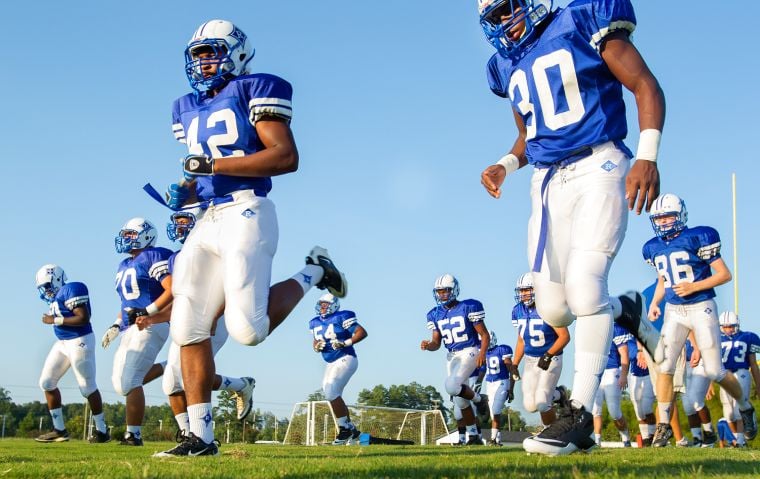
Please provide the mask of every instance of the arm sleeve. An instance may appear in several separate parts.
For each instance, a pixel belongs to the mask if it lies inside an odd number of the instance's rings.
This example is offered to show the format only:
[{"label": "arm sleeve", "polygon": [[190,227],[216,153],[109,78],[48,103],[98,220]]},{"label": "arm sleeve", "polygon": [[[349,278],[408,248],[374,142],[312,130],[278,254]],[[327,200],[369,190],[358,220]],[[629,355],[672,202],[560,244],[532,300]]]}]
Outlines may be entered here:
[{"label": "arm sleeve", "polygon": [[262,119],[274,117],[290,123],[292,116],[292,86],[286,81],[273,75],[263,75],[257,77],[248,84],[250,100],[248,104],[249,114],[249,121],[253,125]]},{"label": "arm sleeve", "polygon": [[699,247],[697,251],[697,256],[704,261],[709,263],[720,258],[721,241],[718,232],[714,228],[704,227],[699,235]]},{"label": "arm sleeve", "polygon": [[611,33],[622,29],[630,35],[636,29],[636,20],[634,10],[630,0],[592,0],[587,2],[582,2],[575,6],[571,5],[567,8],[572,9],[572,13],[578,27],[579,32],[586,37],[592,46],[599,51],[607,36]]}]

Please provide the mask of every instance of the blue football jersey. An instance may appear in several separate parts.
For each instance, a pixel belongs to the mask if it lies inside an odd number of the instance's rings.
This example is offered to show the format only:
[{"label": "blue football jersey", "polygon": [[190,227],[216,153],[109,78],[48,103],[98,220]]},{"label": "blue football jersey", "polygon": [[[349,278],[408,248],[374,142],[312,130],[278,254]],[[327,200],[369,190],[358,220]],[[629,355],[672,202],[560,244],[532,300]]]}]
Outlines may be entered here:
[{"label": "blue football jersey", "polygon": [[648,367],[643,368],[639,367],[637,363],[637,359],[638,347],[636,339],[632,337],[628,342],[629,359],[630,365],[629,371],[631,375],[639,377],[644,377],[649,375]]},{"label": "blue football jersey", "polygon": [[451,352],[470,347],[480,347],[480,341],[479,336],[473,324],[484,321],[485,315],[484,308],[480,302],[473,299],[466,299],[457,303],[453,308],[437,307],[430,310],[427,315],[427,328],[432,331],[436,330],[441,334],[443,345]]},{"label": "blue football jersey", "polygon": [[169,275],[173,274],[174,267],[175,261],[177,256],[181,250],[179,250],[171,254],[167,261],[167,271]]},{"label": "blue football jersey", "polygon": [[339,349],[334,349],[331,344],[331,340],[336,339],[344,341],[352,337],[353,333],[359,325],[354,312],[347,310],[342,310],[328,315],[324,318],[318,316],[311,319],[309,325],[315,340],[323,340],[326,344],[321,354],[324,360],[329,363],[333,362],[344,356],[348,355],[356,357],[356,353],[353,345]]},{"label": "blue football jersey", "polygon": [[721,338],[722,360],[725,368],[731,371],[735,371],[739,369],[749,369],[750,365],[749,358],[749,354],[760,354],[760,339],[755,333],[740,330],[739,332],[732,336],[721,334]]},{"label": "blue football jersey", "polygon": [[[176,140],[187,144],[189,152],[195,154],[206,154],[214,158],[249,155],[265,148],[253,125],[262,118],[275,117],[290,122],[292,115],[292,88],[290,84],[277,76],[259,73],[237,77],[229,82],[217,95],[211,98],[193,93],[183,96],[174,102],[172,116],[173,130]],[[240,177],[221,174],[197,177],[197,196],[203,200],[220,197],[239,190],[254,189],[263,196],[271,190],[272,183],[270,177]]]},{"label": "blue football jersey", "polygon": [[605,369],[618,369],[621,365],[621,356],[618,347],[627,343],[633,339],[633,336],[625,329],[617,324],[614,324],[613,337],[610,348],[607,365],[606,364]]},{"label": "blue football jersey", "polygon": [[513,354],[512,348],[507,345],[500,344],[488,350],[486,356],[487,373],[484,380],[492,382],[508,379],[509,373],[504,363],[504,359],[511,359]]},{"label": "blue football jersey", "polygon": [[641,251],[646,262],[656,268],[658,276],[664,277],[665,301],[672,304],[690,304],[699,302],[716,297],[713,289],[702,290],[682,298],[674,293],[672,287],[682,282],[696,282],[707,278],[712,275],[710,264],[721,257],[720,252],[721,244],[718,232],[710,227],[699,226],[692,228],[684,228],[677,237],[668,241],[655,237],[646,242]]},{"label": "blue football jersey", "polygon": [[614,140],[620,149],[632,156],[622,141],[627,135],[627,125],[621,83],[616,79],[602,59],[600,49],[606,35],[618,29],[631,34],[637,24],[630,0],[577,0],[551,14],[540,35],[523,49],[523,54],[517,59],[503,57],[497,53],[492,56],[487,65],[487,75],[491,90],[500,97],[509,98],[515,111],[519,113],[527,129],[526,153],[529,163],[546,166],[570,157],[583,148]]},{"label": "blue football jersey", "polygon": [[120,264],[116,276],[115,286],[121,300],[122,315],[121,329],[125,331],[129,326],[125,308],[145,308],[159,297],[164,290],[160,282],[168,273],[168,261],[173,252],[163,247],[148,247],[133,258],[131,257],[125,258]]},{"label": "blue football jersey", "polygon": [[[512,325],[518,329],[518,336],[522,338],[524,342],[524,355],[534,357],[541,357],[550,349],[558,337],[555,330],[541,319],[535,307],[529,307],[520,302],[515,305],[512,311]],[[562,355],[561,351],[558,355]]]},{"label": "blue football jersey", "polygon": [[[88,290],[85,284],[78,282],[71,282],[63,285],[58,291],[53,301],[49,307],[49,314],[53,316],[61,316],[65,318],[74,316],[73,310],[79,307],[85,307],[90,315],[91,309]],[[85,324],[80,326],[54,325],[53,329],[55,334],[58,339],[64,340],[77,338],[93,332],[91,323],[89,321]]]}]

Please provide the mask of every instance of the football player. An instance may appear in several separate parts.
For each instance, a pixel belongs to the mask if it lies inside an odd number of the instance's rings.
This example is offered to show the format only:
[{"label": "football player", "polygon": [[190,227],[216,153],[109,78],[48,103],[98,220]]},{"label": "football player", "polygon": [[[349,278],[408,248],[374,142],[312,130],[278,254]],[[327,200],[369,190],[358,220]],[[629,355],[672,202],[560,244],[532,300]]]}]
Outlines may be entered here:
[{"label": "football player", "polygon": [[323,376],[322,389],[336,417],[339,428],[338,434],[332,445],[348,445],[358,443],[360,432],[350,420],[349,411],[342,397],[343,391],[348,382],[358,368],[358,361],[354,346],[368,336],[367,332],[357,321],[355,312],[347,310],[340,310],[339,299],[329,292],[320,297],[314,308],[318,315],[310,320],[309,327],[313,336],[313,351],[320,353],[327,365]]},{"label": "football player", "polygon": [[656,394],[658,400],[659,420],[652,446],[659,447],[666,445],[672,434],[671,427],[662,420],[671,416],[673,392],[673,378],[677,362],[690,331],[694,332],[695,346],[699,349],[707,376],[713,381],[718,382],[729,395],[737,400],[748,438],[753,439],[757,432],[755,412],[734,373],[727,371],[722,364],[719,343],[720,334],[714,288],[731,280],[732,275],[720,254],[721,241],[718,232],[710,227],[701,226],[690,228],[686,225],[688,217],[686,206],[682,199],[672,194],[664,194],[656,199],[650,213],[651,222],[656,236],[645,243],[642,250],[645,261],[656,269],[658,281],[649,310],[649,317],[653,322],[663,313],[658,305],[662,299],[666,300],[662,333],[662,346],[659,355]]},{"label": "football player", "polygon": [[[739,317],[732,311],[722,312],[719,318],[721,334],[721,345],[723,364],[726,369],[734,374],[741,385],[742,399],[748,400],[752,383],[754,379],[756,395],[760,396],[760,371],[757,364],[757,354],[760,350],[760,338],[753,332],[740,330]],[[722,387],[720,393],[720,398],[723,408],[723,414],[736,438],[738,447],[746,446],[745,434],[751,440],[754,436],[750,435],[747,425],[743,423],[743,418],[738,409],[737,400],[729,395]]]},{"label": "football player", "polygon": [[114,358],[112,381],[115,391],[126,398],[126,412],[127,430],[119,444],[130,446],[142,446],[141,426],[145,410],[145,398],[142,386],[169,334],[169,324],[164,322],[141,329],[135,324],[140,317],[156,315],[172,301],[171,282],[168,272],[168,260],[172,252],[165,248],[155,246],[158,232],[152,222],[140,217],[135,217],[126,222],[115,239],[115,248],[117,253],[129,255],[119,264],[114,285],[121,300],[121,309],[116,322],[105,332],[101,344],[105,349],[122,332],[120,343]]},{"label": "football player", "polygon": [[608,412],[619,432],[624,447],[631,447],[627,422],[621,408],[622,391],[628,388],[629,359],[628,342],[634,339],[623,327],[616,324],[614,328],[613,337],[609,352],[607,364],[601,378],[592,408],[592,412],[594,424],[594,440],[597,445],[601,447],[601,436],[603,423],[602,418],[602,404],[606,402]]},{"label": "football player", "polygon": [[628,348],[630,367],[629,393],[633,406],[634,412],[639,423],[639,428],[642,440],[642,447],[650,447],[652,443],[652,437],[655,431],[656,421],[653,408],[654,404],[654,390],[650,375],[647,359],[643,349],[639,347],[637,341],[632,337],[628,343]]},{"label": "football player", "polygon": [[693,439],[692,447],[713,447],[717,441],[717,436],[713,430],[710,411],[705,405],[705,398],[708,390],[711,386],[711,382],[705,371],[704,365],[698,348],[694,347],[695,339],[692,330],[685,344],[685,378],[686,388],[685,393],[681,395],[682,405],[687,418]]},{"label": "football player", "polygon": [[45,264],[37,271],[35,279],[40,298],[50,306],[48,312],[42,315],[42,323],[53,326],[53,331],[57,339],[46,358],[42,371],[39,384],[44,393],[53,424],[52,430],[35,438],[39,442],[61,442],[70,440],[64,423],[61,394],[57,386],[60,378],[72,367],[82,396],[87,399],[93,414],[96,429],[94,434],[89,438],[89,443],[105,443],[111,440],[104,418],[102,400],[96,382],[95,341],[92,326],[90,321],[91,309],[88,290],[85,284],[80,282],[68,282],[64,271],[60,266],[53,264]]},{"label": "football player", "polygon": [[[179,437],[184,438],[189,432],[189,416],[187,412],[187,403],[182,380],[180,357],[180,347],[173,341],[170,346],[162,383],[163,392],[168,396],[170,406],[175,416],[179,429]],[[256,381],[251,377],[234,377],[215,374],[212,391],[224,390],[230,392],[236,401],[237,416],[238,420],[244,419],[252,409],[252,396]],[[183,244],[195,224],[197,211],[179,211],[172,214],[167,225],[167,235],[169,239]],[[212,351],[215,356],[227,340],[228,335],[222,315],[223,309],[218,315],[211,332],[211,341]],[[172,308],[171,304],[155,316],[144,316],[137,319],[137,326],[141,329],[160,322],[169,322]],[[155,453],[153,457],[165,457],[186,456],[187,452],[182,447],[187,444],[183,440],[175,447],[165,451]],[[175,259],[182,250],[178,250],[171,255],[168,262],[169,270],[168,280],[171,281]]]},{"label": "football player", "polygon": [[216,314],[224,304],[225,322],[230,336],[244,345],[256,345],[265,339],[287,316],[312,286],[328,290],[339,298],[347,294],[347,282],[324,248],[314,247],[306,258],[306,267],[289,279],[271,286],[271,268],[278,241],[278,226],[274,204],[268,197],[272,184],[271,177],[297,171],[299,157],[290,126],[292,114],[292,86],[275,75],[251,72],[250,65],[254,52],[246,33],[227,20],[212,20],[204,23],[195,31],[185,49],[185,72],[193,92],[174,101],[172,115],[175,139],[187,145],[189,153],[184,162],[185,180],[169,186],[168,206],[177,209],[197,200],[206,211],[188,237],[183,253],[177,257],[173,283],[174,301],[171,318],[172,340],[181,346],[182,371],[190,418],[190,434],[186,436],[188,455],[214,454],[211,414],[211,391],[214,375],[214,364],[210,336]]},{"label": "football player", "polygon": [[[627,296],[620,300],[609,297],[607,275],[626,232],[628,209],[648,210],[659,191],[659,175],[656,163],[666,104],[660,86],[629,37],[637,24],[630,0],[575,0],[566,7],[553,10],[550,0],[478,0],[480,21],[487,38],[497,51],[488,62],[487,72],[490,88],[496,95],[511,100],[518,135],[508,154],[483,171],[480,181],[491,196],[499,199],[504,178],[529,163],[535,167],[531,182],[532,213],[528,229],[528,255],[534,274],[537,308],[544,321],[554,326],[567,326],[577,318],[575,368],[571,401],[554,424],[523,443],[526,451],[552,455],[566,454],[593,446],[591,408],[606,361],[613,330],[613,318],[623,313],[622,324],[653,352],[659,337]],[[639,147],[635,157],[622,141],[628,135],[622,86],[634,93],[638,111]]]},{"label": "football player", "polygon": [[478,432],[475,415],[470,406],[470,401],[476,404],[479,413],[484,416],[488,413],[488,397],[475,392],[468,386],[468,379],[473,371],[486,363],[486,354],[490,341],[490,336],[484,322],[485,314],[482,304],[474,299],[458,300],[459,290],[459,282],[452,274],[444,274],[435,280],[432,294],[437,305],[427,313],[427,327],[431,332],[431,340],[421,340],[420,348],[424,351],[437,351],[442,343],[449,352],[447,356],[447,378],[445,382],[445,391],[453,397],[454,405],[460,409],[468,437],[466,445],[483,445],[481,436]]},{"label": "football player", "polygon": [[519,277],[514,290],[515,305],[512,311],[512,325],[518,329],[518,337],[512,367],[512,383],[520,378],[519,365],[524,361],[522,376],[522,385],[523,405],[527,412],[539,412],[542,424],[546,427],[556,421],[556,413],[553,407],[554,402],[563,403],[566,398],[562,397],[564,388],[557,388],[562,369],[564,348],[571,341],[567,326],[552,326],[542,320],[536,309],[532,273],[525,273]]},{"label": "football player", "polygon": [[509,346],[504,344],[499,344],[495,331],[490,331],[490,339],[489,346],[486,356],[486,371],[485,380],[491,418],[491,438],[488,445],[501,446],[501,414],[507,399],[510,403],[514,398],[510,375],[512,368],[513,349]]}]

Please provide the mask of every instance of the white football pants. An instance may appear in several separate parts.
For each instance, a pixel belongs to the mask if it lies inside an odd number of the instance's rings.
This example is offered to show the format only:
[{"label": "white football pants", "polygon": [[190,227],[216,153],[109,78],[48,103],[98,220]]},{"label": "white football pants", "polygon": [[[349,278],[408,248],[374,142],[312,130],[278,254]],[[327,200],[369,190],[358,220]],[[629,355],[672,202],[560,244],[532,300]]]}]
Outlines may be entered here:
[{"label": "white football pants", "polygon": [[132,389],[142,386],[146,375],[155,362],[157,356],[169,335],[169,323],[159,323],[151,326],[141,331],[134,325],[130,326],[121,336],[119,347],[115,353],[113,366],[112,381],[115,390],[119,395],[126,396]]},{"label": "white football pants", "polygon": [[39,382],[40,388],[44,391],[51,391],[55,390],[60,379],[67,371],[71,367],[73,371],[82,396],[86,398],[97,390],[96,377],[95,344],[94,334],[90,333],[77,338],[56,341],[50,351],[45,361]]},{"label": "white football pants", "polygon": [[707,376],[703,364],[702,359],[693,369],[687,362],[685,372],[686,393],[681,396],[683,408],[686,415],[693,415],[698,411],[705,407],[705,397],[712,381]]},{"label": "white football pants", "polygon": [[461,409],[470,407],[470,400],[458,396],[462,390],[462,385],[469,384],[469,379],[477,364],[477,358],[479,351],[479,347],[469,347],[455,352],[448,352],[447,357],[447,377],[445,381],[445,389],[447,393],[453,397],[454,404]]},{"label": "white football pants", "polygon": [[486,381],[486,392],[488,396],[491,418],[493,419],[495,415],[500,415],[504,407],[507,397],[508,391],[510,384],[510,379],[503,379],[505,380],[491,381]]},{"label": "white football pants", "polygon": [[[723,414],[726,419],[731,422],[737,421],[741,419],[741,415],[739,409],[737,401],[722,388],[720,388],[720,398],[723,408]],[[743,399],[748,401],[751,383],[751,375],[747,369],[739,369],[733,373],[741,386]]]},{"label": "white football pants", "polygon": [[345,387],[350,379],[356,371],[358,367],[358,359],[350,355],[346,355],[336,360],[327,364],[325,370],[323,378],[322,387],[326,400],[331,401],[341,396]]},{"label": "white football pants", "polygon": [[[173,341],[170,346],[167,361],[162,379],[162,390],[167,396],[178,393],[184,390],[182,378],[180,354],[181,347]],[[215,357],[228,338],[228,333],[225,326],[224,317],[223,315],[217,322],[215,334],[210,337],[211,341],[212,353]]]},{"label": "white football pants", "polygon": [[234,201],[209,207],[190,233],[181,254],[177,256],[173,278],[174,303],[171,318],[172,340],[180,345],[197,343],[209,338],[213,320],[220,307],[224,304],[226,326],[230,336],[244,345],[255,345],[267,338],[269,330],[268,303],[272,262],[278,243],[278,227],[274,203],[266,198],[256,197],[251,190],[233,192]]},{"label": "white football pants", "polygon": [[592,415],[596,417],[602,416],[602,412],[603,401],[607,406],[607,410],[610,416],[613,420],[617,420],[622,417],[621,400],[621,390],[618,384],[621,372],[620,368],[611,368],[604,370],[593,404],[592,411]]},{"label": "white football pants", "polygon": [[653,386],[649,376],[641,376],[629,375],[629,392],[632,402],[635,414],[639,421],[644,420],[646,416],[654,412],[654,408],[655,395]]},{"label": "white football pants", "polygon": [[527,412],[546,412],[552,407],[553,397],[561,374],[563,362],[563,355],[553,356],[550,366],[547,371],[538,367],[539,357],[528,356],[524,356],[523,361],[524,366],[521,380],[522,386],[523,404]]}]

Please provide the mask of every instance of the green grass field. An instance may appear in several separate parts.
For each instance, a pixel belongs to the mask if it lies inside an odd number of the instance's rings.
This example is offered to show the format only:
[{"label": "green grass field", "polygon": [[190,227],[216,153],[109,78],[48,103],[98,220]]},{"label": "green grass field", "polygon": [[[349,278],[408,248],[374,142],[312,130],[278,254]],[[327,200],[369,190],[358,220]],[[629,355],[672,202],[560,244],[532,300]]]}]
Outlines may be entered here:
[{"label": "green grass field", "polygon": [[458,448],[438,446],[382,446],[320,447],[261,445],[222,445],[220,457],[184,459],[153,459],[151,453],[170,447],[172,443],[148,443],[141,448],[119,446],[115,443],[92,445],[79,441],[56,444],[40,444],[28,439],[0,439],[0,477],[60,478],[64,477],[151,478],[216,478],[237,477],[260,478],[424,478],[481,478],[493,477],[514,479],[548,477],[599,478],[605,477],[626,478],[686,478],[695,479],[719,477],[744,478],[760,478],[760,451],[728,449],[601,449],[591,453],[552,458],[525,454],[521,449],[481,447]]}]

